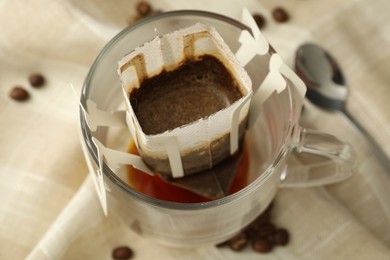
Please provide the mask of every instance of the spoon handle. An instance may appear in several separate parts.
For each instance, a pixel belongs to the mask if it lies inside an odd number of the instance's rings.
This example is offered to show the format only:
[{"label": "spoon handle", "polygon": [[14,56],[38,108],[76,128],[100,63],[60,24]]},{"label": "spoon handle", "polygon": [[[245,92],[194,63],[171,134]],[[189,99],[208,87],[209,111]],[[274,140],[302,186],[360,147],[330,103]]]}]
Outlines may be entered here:
[{"label": "spoon handle", "polygon": [[360,132],[365,138],[367,142],[370,146],[372,150],[372,151],[378,160],[382,165],[382,166],[389,175],[390,173],[390,162],[389,158],[374,139],[364,128],[346,109],[341,110],[344,114],[350,121]]}]

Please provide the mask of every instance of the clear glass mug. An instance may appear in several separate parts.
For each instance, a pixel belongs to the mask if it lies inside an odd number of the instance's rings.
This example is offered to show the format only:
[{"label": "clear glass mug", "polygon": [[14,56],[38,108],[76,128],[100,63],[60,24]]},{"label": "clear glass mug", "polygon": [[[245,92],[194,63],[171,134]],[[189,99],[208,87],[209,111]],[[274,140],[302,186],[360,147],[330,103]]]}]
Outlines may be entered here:
[{"label": "clear glass mug", "polygon": [[[301,107],[295,87],[290,82],[285,90],[279,94],[274,94],[265,102],[254,126],[246,134],[245,141],[249,151],[249,183],[245,188],[224,198],[208,202],[198,203],[176,203],[159,200],[141,193],[129,186],[123,174],[115,173],[104,163],[103,168],[104,185],[107,193],[107,203],[110,211],[121,216],[133,230],[142,235],[167,245],[182,247],[189,247],[219,243],[231,237],[257,217],[273,199],[278,189],[282,187],[308,187],[334,183],[352,176],[354,165],[354,154],[349,145],[344,143],[333,136],[300,127],[298,123]],[[216,14],[200,11],[174,11],[145,19],[123,30],[106,45],[93,64],[85,81],[81,96],[81,102],[88,112],[87,99],[94,101],[100,109],[108,111],[117,110],[123,103],[116,63],[126,54],[138,46],[154,38],[157,30],[160,35],[193,25],[198,22],[208,23],[215,27],[234,53],[240,46],[238,39],[242,30],[249,30],[246,26],[235,20]],[[96,132],[91,132],[83,116],[81,116],[81,130],[95,168],[98,169],[98,154],[91,137],[97,138],[106,146],[120,150],[126,150],[130,141],[127,129],[114,130],[109,127],[99,127]],[[254,86],[258,86],[268,72],[268,65],[272,49],[268,55],[256,57],[246,67]],[[303,165],[287,166],[287,160],[292,152],[302,154],[318,155],[328,159]]]}]

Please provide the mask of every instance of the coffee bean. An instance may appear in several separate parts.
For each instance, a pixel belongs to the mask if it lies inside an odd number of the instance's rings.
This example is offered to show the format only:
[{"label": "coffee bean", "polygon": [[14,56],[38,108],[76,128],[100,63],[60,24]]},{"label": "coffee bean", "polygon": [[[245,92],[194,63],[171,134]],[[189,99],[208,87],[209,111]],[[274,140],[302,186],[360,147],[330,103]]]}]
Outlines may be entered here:
[{"label": "coffee bean", "polygon": [[277,229],[272,235],[272,238],[273,242],[277,245],[283,245],[281,246],[287,245],[289,241],[289,236],[290,238],[288,231],[286,229],[280,228],[281,229]]},{"label": "coffee bean", "polygon": [[36,73],[34,73],[29,76],[29,80],[30,84],[34,87],[40,87],[45,83],[45,79],[42,74]]},{"label": "coffee bean", "polygon": [[228,245],[232,250],[236,251],[240,251],[246,247],[248,243],[248,240],[246,235],[244,232],[240,232],[239,234],[232,238],[228,241]]},{"label": "coffee bean", "polygon": [[257,252],[262,253],[267,253],[273,250],[273,245],[270,241],[265,238],[258,238],[254,240],[252,244],[252,249]]},{"label": "coffee bean", "polygon": [[225,242],[218,244],[217,247],[229,246],[232,250],[236,251],[240,251],[246,247],[250,243],[253,250],[260,253],[267,253],[273,250],[274,246],[283,246],[289,243],[289,234],[287,230],[283,228],[277,228],[271,220],[271,212],[273,208],[273,203],[271,203],[259,216],[246,227],[244,228],[242,232],[237,235],[229,240]]},{"label": "coffee bean", "polygon": [[126,246],[121,246],[113,249],[112,254],[113,259],[118,260],[125,260],[130,259],[132,258],[134,254],[131,248],[130,248]]},{"label": "coffee bean", "polygon": [[24,101],[28,99],[30,95],[29,94],[23,87],[19,86],[14,86],[10,93],[10,97],[15,100],[18,101]]},{"label": "coffee bean", "polygon": [[139,15],[144,16],[144,17],[150,15],[152,12],[153,11],[151,5],[148,3],[144,1],[141,1],[136,4],[136,9]]},{"label": "coffee bean", "polygon": [[261,30],[262,27],[263,29],[266,23],[266,19],[265,21],[264,15],[263,17],[261,14],[255,13],[257,14],[253,14],[253,17],[257,25]]},{"label": "coffee bean", "polygon": [[262,225],[257,227],[256,229],[257,237],[267,237],[275,232],[276,228],[275,225],[270,222],[268,222]]},{"label": "coffee bean", "polygon": [[216,247],[220,248],[225,247],[229,245],[229,240],[225,241],[224,241],[220,243],[215,245]]},{"label": "coffee bean", "polygon": [[248,239],[249,240],[253,240],[253,239],[258,237],[258,236],[257,232],[255,228],[252,227],[254,226],[248,226],[248,227],[244,229],[244,233],[245,233]]},{"label": "coffee bean", "polygon": [[276,21],[281,23],[289,20],[289,16],[285,9],[281,7],[278,7],[274,9],[272,13],[273,17]]}]

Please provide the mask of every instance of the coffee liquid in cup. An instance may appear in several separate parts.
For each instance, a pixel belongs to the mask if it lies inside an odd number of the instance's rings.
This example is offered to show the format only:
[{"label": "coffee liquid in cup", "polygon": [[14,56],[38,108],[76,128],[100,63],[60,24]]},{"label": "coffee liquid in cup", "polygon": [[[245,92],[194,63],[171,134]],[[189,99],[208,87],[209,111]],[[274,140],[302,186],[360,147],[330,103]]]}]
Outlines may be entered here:
[{"label": "coffee liquid in cup", "polygon": [[150,135],[157,134],[182,126],[186,125],[211,115],[227,107],[239,99],[243,96],[239,89],[235,80],[222,63],[216,58],[210,55],[205,55],[193,60],[187,60],[179,67],[175,70],[168,72],[164,71],[156,76],[142,81],[140,88],[133,90],[130,94],[130,102],[141,126],[143,132]]},{"label": "coffee liquid in cup", "polygon": [[[177,179],[165,180],[163,176],[157,175],[152,176],[137,169],[128,164],[127,169],[127,173],[130,186],[140,192],[160,200],[181,203],[200,203],[209,201],[220,198],[224,196],[230,195],[244,188],[248,184],[249,164],[249,153],[248,148],[244,145],[239,154],[218,164],[219,169],[207,170],[198,174]],[[209,178],[213,178],[212,174],[226,175],[227,178],[220,178],[225,179],[226,183],[220,182],[223,187],[223,194],[217,194],[221,187],[216,187],[209,182],[204,184],[205,179]],[[129,153],[134,154],[139,154],[135,145],[131,142],[129,149]],[[201,189],[205,188],[210,190]]]}]

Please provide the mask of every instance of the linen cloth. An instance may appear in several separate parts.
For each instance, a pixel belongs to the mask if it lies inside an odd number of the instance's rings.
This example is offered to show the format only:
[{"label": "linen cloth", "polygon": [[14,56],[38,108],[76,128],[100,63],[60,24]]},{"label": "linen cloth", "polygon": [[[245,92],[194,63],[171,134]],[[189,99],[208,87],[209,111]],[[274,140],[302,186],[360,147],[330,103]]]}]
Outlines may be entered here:
[{"label": "linen cloth", "polygon": [[[320,129],[352,144],[357,152],[359,165],[354,176],[347,181],[322,187],[302,189],[281,189],[276,196],[273,218],[277,224],[291,230],[291,241],[287,247],[279,247],[269,254],[259,255],[249,248],[239,253],[211,246],[192,249],[175,249],[159,245],[135,234],[112,213],[104,218],[79,145],[77,102],[70,88],[71,83],[79,92],[91,64],[107,41],[128,24],[127,20],[135,13],[134,6],[137,1],[123,0],[110,1],[98,0],[79,1],[63,0],[52,1],[48,0],[18,1],[3,0],[0,4],[0,246],[0,259],[110,259],[111,249],[119,245],[130,245],[135,252],[135,259],[390,259],[390,173],[385,171],[376,159],[364,139],[343,115],[321,110],[306,101],[301,123],[306,127]],[[197,9],[218,12],[239,20],[243,8],[266,15],[267,23],[263,33],[288,64],[292,66],[296,48],[303,42],[316,42],[330,51],[342,67],[350,91],[347,108],[377,141],[390,157],[390,23],[390,2],[386,0],[326,0],[298,0],[190,1],[149,1],[155,8],[165,11],[183,9]],[[27,102],[20,103],[10,99],[9,92],[14,85],[24,85],[32,95]],[[30,88],[26,77],[36,71],[44,74],[47,80],[44,87],[37,89]],[[271,11],[277,6],[282,6],[289,12],[291,19],[282,25],[271,18]]]}]

